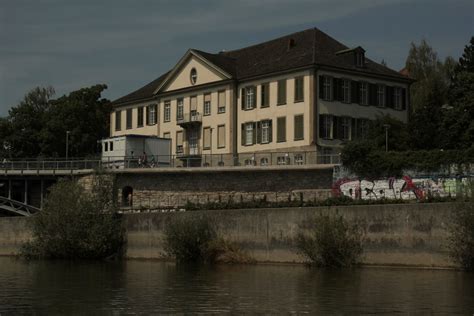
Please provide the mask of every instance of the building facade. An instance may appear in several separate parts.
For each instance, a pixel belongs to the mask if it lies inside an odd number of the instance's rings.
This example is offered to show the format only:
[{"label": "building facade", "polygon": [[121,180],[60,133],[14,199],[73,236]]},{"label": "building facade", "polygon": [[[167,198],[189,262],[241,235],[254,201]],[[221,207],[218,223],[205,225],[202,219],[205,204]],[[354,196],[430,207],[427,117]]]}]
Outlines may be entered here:
[{"label": "building facade", "polygon": [[[276,155],[269,158],[263,153],[288,153],[305,152],[329,154],[338,153],[345,142],[364,137],[371,120],[383,115],[390,115],[407,123],[411,79],[365,57],[365,52],[361,47],[349,48],[319,30],[314,28],[241,49],[214,54],[192,49],[187,52],[171,70],[145,86],[113,102],[114,110],[111,114],[111,136],[132,134],[139,135],[151,135],[172,139],[172,154],[183,159],[219,155],[228,157],[258,153],[262,154],[261,159],[252,158],[252,164],[269,164],[268,159],[286,159]],[[294,156],[295,162],[302,156]]]}]

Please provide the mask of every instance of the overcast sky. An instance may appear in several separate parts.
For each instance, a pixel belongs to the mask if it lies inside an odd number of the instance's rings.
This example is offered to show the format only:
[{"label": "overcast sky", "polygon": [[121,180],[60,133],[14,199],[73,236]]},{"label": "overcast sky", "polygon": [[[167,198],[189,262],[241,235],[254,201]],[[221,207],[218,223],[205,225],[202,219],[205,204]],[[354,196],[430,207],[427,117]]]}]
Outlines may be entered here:
[{"label": "overcast sky", "polygon": [[190,47],[210,52],[240,48],[311,27],[317,27],[348,46],[363,46],[368,57],[376,61],[385,60],[391,68],[398,70],[403,68],[410,42],[418,42],[424,37],[435,49],[441,58],[451,55],[457,59],[474,32],[474,0],[468,0],[313,0],[307,1],[285,0],[252,0],[148,1],[90,0],[70,1],[50,0],[14,1],[0,0],[0,116],[6,116],[9,108],[17,104],[26,92],[37,86],[54,86],[58,96],[80,88],[100,83],[108,84],[108,89],[104,96],[112,100],[129,93],[156,78],[175,64]]}]

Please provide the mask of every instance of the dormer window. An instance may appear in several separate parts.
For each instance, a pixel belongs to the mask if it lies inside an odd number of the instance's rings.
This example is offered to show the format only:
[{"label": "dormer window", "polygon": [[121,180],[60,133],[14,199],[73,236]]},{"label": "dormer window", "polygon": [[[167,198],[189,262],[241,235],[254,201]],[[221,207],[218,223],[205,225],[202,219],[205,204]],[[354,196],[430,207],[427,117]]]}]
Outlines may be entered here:
[{"label": "dormer window", "polygon": [[365,63],[365,56],[364,52],[360,51],[356,52],[355,51],[356,66],[359,67],[364,67]]}]

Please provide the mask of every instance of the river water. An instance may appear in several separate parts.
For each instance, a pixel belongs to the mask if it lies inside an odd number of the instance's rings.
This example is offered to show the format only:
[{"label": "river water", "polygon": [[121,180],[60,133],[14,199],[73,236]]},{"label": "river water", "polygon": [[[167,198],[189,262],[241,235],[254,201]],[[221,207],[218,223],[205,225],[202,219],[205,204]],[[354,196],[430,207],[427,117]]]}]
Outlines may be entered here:
[{"label": "river water", "polygon": [[130,261],[106,263],[86,262],[38,261],[28,262],[6,257],[0,257],[0,315],[17,314],[41,314],[54,315],[77,314],[103,314],[116,315],[174,313],[187,314],[191,313],[236,314],[248,313],[271,314],[307,313],[332,314],[359,314],[378,313],[411,315],[426,314],[474,314],[474,273],[446,270],[433,270],[390,268],[359,268],[343,270],[317,270],[298,265],[243,265],[193,266],[156,261]]}]

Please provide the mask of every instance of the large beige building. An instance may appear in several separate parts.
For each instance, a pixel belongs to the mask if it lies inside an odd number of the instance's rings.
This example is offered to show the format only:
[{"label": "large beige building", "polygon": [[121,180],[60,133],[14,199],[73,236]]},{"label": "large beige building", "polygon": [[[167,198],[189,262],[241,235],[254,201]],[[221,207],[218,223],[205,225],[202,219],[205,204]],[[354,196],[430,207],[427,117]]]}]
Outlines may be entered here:
[{"label": "large beige building", "polygon": [[241,49],[221,52],[214,54],[192,49],[187,52],[171,70],[145,86],[113,102],[114,110],[111,114],[111,136],[128,135],[152,135],[172,139],[172,154],[184,160],[192,157],[204,162],[211,153],[215,158],[220,154],[220,164],[244,163],[244,161],[229,160],[228,157],[246,157],[245,163],[259,164],[278,163],[299,163],[317,153],[326,155],[339,152],[343,143],[364,136],[369,122],[378,116],[387,114],[406,122],[409,99],[408,90],[411,80],[405,76],[365,57],[365,51],[360,47],[350,49],[321,31],[313,28]]}]

